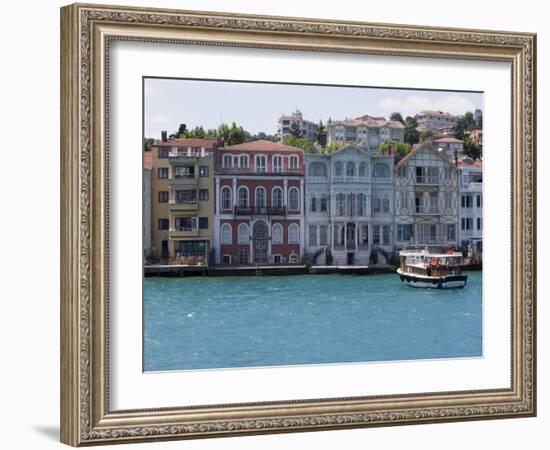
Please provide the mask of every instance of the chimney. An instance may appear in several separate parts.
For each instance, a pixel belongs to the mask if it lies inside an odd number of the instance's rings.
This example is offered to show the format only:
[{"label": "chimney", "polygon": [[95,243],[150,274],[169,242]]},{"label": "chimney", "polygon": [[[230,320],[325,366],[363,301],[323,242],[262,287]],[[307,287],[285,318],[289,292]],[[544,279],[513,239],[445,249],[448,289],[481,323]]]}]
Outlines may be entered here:
[{"label": "chimney", "polygon": [[161,130],[161,138],[162,142],[167,142],[167,131],[163,130],[162,132]]}]

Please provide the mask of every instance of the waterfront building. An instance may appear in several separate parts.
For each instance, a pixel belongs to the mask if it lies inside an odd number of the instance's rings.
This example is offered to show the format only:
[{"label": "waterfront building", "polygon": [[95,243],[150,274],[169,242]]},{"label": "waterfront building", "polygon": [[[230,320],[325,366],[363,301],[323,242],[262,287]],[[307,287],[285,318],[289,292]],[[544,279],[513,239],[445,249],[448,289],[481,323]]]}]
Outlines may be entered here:
[{"label": "waterfront building", "polygon": [[327,122],[327,144],[344,144],[349,143],[364,147],[370,151],[375,152],[379,150],[380,145],[387,141],[398,141],[403,142],[404,138],[404,125],[400,122],[387,120],[383,117],[376,117],[365,115],[357,118],[333,121]]},{"label": "waterfront building", "polygon": [[439,111],[425,110],[416,115],[417,122],[419,127],[423,129],[435,131],[443,127],[451,127],[455,126],[458,122],[458,116],[453,115],[447,112]]},{"label": "waterfront building", "polygon": [[167,139],[164,131],[162,140],[153,144],[151,152],[152,156],[151,196],[152,214],[152,257],[165,263],[197,265],[208,264],[208,256],[211,246],[213,230],[214,206],[213,178],[214,160],[213,153],[218,141],[214,139]]},{"label": "waterfront building", "polygon": [[142,185],[143,193],[143,226],[142,228],[143,234],[142,238],[143,242],[143,247],[144,257],[148,258],[151,254],[151,223],[152,218],[151,203],[151,179],[153,164],[153,156],[151,151],[144,151],[143,164],[143,181]]},{"label": "waterfront building", "polygon": [[285,139],[293,134],[291,133],[293,124],[300,130],[301,136],[308,139],[313,142],[317,139],[319,127],[317,123],[304,119],[302,114],[298,109],[295,112],[289,115],[284,115],[279,118],[278,123],[278,133],[280,142],[284,142]]},{"label": "waterfront building", "polygon": [[303,253],[304,231],[304,153],[302,149],[263,140],[259,140],[225,147],[220,147],[215,150],[215,190],[216,194],[214,238],[215,260],[217,264],[236,266],[252,264],[299,264]]},{"label": "waterfront building", "polygon": [[460,205],[459,212],[459,243],[461,247],[468,250],[469,256],[475,256],[481,253],[482,249],[481,245],[482,241],[483,227],[483,182],[482,163],[478,161],[464,160],[459,163],[459,169],[460,173],[459,184]]},{"label": "waterfront building", "polygon": [[396,250],[412,245],[457,246],[459,241],[458,218],[458,171],[453,162],[444,157],[436,146],[427,142],[418,145],[395,166],[395,244]]},{"label": "waterfront building", "polygon": [[463,155],[463,147],[464,141],[461,140],[454,137],[450,137],[442,137],[434,140],[433,143],[444,155],[449,161],[461,160]]},{"label": "waterfront building", "polygon": [[306,154],[306,234],[305,238],[306,256],[315,264],[368,264],[372,262],[384,263],[393,248],[392,229],[393,215],[393,155],[382,155],[378,152],[354,145],[347,145],[332,154]]}]

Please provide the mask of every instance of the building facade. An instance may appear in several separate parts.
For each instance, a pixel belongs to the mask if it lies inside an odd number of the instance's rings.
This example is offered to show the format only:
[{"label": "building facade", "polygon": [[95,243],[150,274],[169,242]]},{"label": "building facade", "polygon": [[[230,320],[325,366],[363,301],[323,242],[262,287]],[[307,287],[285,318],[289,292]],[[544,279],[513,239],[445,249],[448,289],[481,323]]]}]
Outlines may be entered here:
[{"label": "building facade", "polygon": [[439,111],[425,110],[416,115],[418,127],[427,130],[437,131],[443,127],[451,127],[455,126],[458,122],[458,116],[453,115],[447,112]]},{"label": "building facade", "polygon": [[[393,213],[393,155],[382,155],[354,145],[348,145],[331,154],[306,154],[306,234],[305,238],[306,254],[314,264],[364,264],[384,262],[393,247],[392,231]],[[372,252],[377,255],[371,257]]]},{"label": "building facade", "polygon": [[483,185],[482,162],[462,161],[459,164],[460,177],[459,180],[459,192],[460,198],[459,221],[460,225],[459,232],[459,242],[462,247],[466,248],[476,241],[481,241],[483,232]]},{"label": "building facade", "polygon": [[445,156],[449,161],[461,160],[463,156],[463,151],[464,141],[461,140],[454,137],[441,137],[433,141],[434,144]]},{"label": "building facade", "polygon": [[143,234],[142,238],[144,257],[148,259],[151,255],[151,249],[152,245],[151,236],[152,216],[151,193],[152,189],[151,180],[153,165],[153,155],[151,151],[145,151],[143,161],[143,180],[142,184],[143,194],[143,219]]},{"label": "building facade", "polygon": [[152,145],[151,207],[152,225],[151,229],[152,245],[151,251],[152,257],[165,263],[197,265],[208,264],[213,234],[214,204],[214,149],[218,142],[213,139],[166,139],[166,133],[163,133],[163,140]]},{"label": "building facade", "polygon": [[217,148],[215,152],[215,189],[216,193],[214,243],[216,264],[234,266],[254,264],[272,265],[285,264],[299,264],[303,253],[304,231],[304,153],[302,149],[268,141],[259,140],[230,146]]},{"label": "building facade", "polygon": [[318,136],[319,126],[317,123],[304,119],[302,113],[297,109],[293,114],[281,116],[278,121],[278,130],[279,138],[281,143],[292,134],[292,129],[293,123],[300,131],[301,137],[304,137],[315,143]]},{"label": "building facade", "polygon": [[424,143],[417,146],[395,166],[395,244],[396,250],[412,245],[433,246],[450,246],[457,247],[459,242],[458,215],[458,199],[459,173],[455,165],[440,153],[437,147],[428,143]]},{"label": "building facade", "polygon": [[403,142],[404,136],[404,125],[397,121],[389,121],[382,117],[374,117],[366,115],[353,119],[349,119],[327,122],[327,144],[356,144],[361,147],[364,147],[370,151],[375,152],[379,150],[380,145],[387,141],[398,141]]}]

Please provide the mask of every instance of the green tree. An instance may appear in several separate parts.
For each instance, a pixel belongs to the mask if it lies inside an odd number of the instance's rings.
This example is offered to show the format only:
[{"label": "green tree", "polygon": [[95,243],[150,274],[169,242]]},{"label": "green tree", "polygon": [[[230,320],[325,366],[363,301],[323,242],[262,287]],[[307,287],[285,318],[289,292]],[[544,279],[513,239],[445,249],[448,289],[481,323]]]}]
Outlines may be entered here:
[{"label": "green tree", "polygon": [[152,144],[154,143],[154,139],[145,137],[143,139],[143,150],[146,151],[150,151],[151,149]]},{"label": "green tree", "polygon": [[466,112],[464,115],[459,117],[457,123],[454,127],[455,136],[459,139],[464,140],[466,135],[466,131],[472,130],[476,127],[476,123],[473,114],[470,112]]},{"label": "green tree", "polygon": [[175,133],[179,138],[183,138],[185,135],[187,129],[186,124],[182,123],[181,125],[180,123],[177,133]]},{"label": "green tree", "polygon": [[298,123],[299,122],[293,121],[290,127],[289,133],[293,136],[297,138],[298,138],[302,137],[302,133]]},{"label": "green tree", "polygon": [[400,112],[393,112],[390,116],[390,120],[393,121],[397,121],[403,123],[401,124],[405,124],[405,122]]},{"label": "green tree", "polygon": [[322,153],[330,153],[334,152],[343,147],[347,144],[343,143],[338,143],[334,142],[332,143],[327,145],[322,149]]},{"label": "green tree", "polygon": [[412,147],[407,143],[403,143],[399,141],[390,141],[386,140],[380,147],[380,152],[385,155],[389,154],[389,149],[392,145],[394,149],[394,153],[398,159],[400,159],[407,155],[411,151]]},{"label": "green tree", "polygon": [[309,139],[290,135],[284,139],[283,144],[288,145],[294,147],[302,148],[306,153],[316,153],[317,151],[314,145]]},{"label": "green tree", "polygon": [[480,146],[476,145],[470,137],[471,136],[466,136],[464,140],[464,142],[463,153],[468,156],[474,160],[479,160],[482,156],[482,150]]},{"label": "green tree", "polygon": [[233,122],[230,127],[227,123],[223,123],[218,127],[217,136],[223,138],[226,145],[234,145],[242,143],[246,141],[247,133],[241,126],[237,126],[235,122]]},{"label": "green tree", "polygon": [[431,138],[435,137],[434,136],[434,132],[431,130],[426,130],[421,133],[420,134],[420,140],[421,142],[425,142]]},{"label": "green tree", "polygon": [[412,146],[416,144],[420,141],[420,135],[416,128],[419,126],[415,117],[408,116],[405,120],[404,135],[404,141]]}]

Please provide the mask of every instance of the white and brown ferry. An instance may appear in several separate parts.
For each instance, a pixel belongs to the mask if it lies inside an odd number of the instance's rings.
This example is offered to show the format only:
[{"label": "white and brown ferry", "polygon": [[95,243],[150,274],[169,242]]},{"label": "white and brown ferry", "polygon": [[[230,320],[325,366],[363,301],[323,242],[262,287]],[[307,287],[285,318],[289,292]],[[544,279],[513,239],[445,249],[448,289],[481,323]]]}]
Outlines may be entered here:
[{"label": "white and brown ferry", "polygon": [[400,267],[396,270],[400,277],[401,281],[413,287],[443,289],[460,288],[464,288],[467,282],[467,275],[462,275],[461,265],[463,256],[461,252],[457,252],[451,249],[444,252],[435,252],[425,249],[423,250],[404,250],[400,252]]}]

